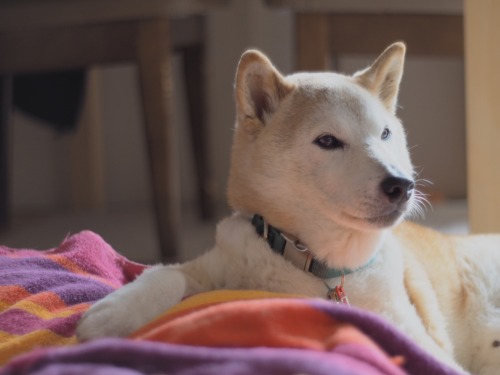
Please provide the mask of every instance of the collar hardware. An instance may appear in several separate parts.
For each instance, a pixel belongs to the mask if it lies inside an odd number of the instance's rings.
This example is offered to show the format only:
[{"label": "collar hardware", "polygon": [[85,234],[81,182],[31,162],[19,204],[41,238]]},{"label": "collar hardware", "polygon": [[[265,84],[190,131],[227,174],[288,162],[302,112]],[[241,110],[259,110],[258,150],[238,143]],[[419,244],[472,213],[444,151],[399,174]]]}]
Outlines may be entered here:
[{"label": "collar hardware", "polygon": [[330,300],[336,301],[337,303],[341,303],[346,305],[350,305],[348,298],[345,292],[344,287],[345,276],[343,274],[341,277],[341,281],[340,285],[336,285],[332,290],[326,282],[325,281],[325,286],[328,288],[327,297]]}]

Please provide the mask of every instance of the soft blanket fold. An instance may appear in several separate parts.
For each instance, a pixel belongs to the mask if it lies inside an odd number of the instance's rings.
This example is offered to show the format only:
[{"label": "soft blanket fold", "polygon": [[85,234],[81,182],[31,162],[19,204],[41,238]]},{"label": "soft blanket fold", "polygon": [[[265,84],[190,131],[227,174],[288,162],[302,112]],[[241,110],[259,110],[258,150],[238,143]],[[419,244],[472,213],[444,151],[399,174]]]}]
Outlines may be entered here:
[{"label": "soft blanket fold", "polygon": [[229,347],[248,348],[260,347],[273,348],[296,348],[316,351],[322,351],[334,354],[342,353],[344,359],[349,357],[351,374],[369,374],[366,369],[362,370],[355,365],[354,359],[363,362],[363,366],[371,366],[385,374],[400,373],[394,364],[402,364],[402,368],[411,374],[453,375],[457,373],[432,357],[388,322],[369,312],[324,300],[304,298],[259,291],[214,291],[190,297],[148,324],[132,335],[132,338],[185,345],[225,348]]},{"label": "soft blanket fold", "polygon": [[205,375],[227,375],[231,374],[246,375],[280,375],[291,374],[328,375],[402,375],[402,371],[379,358],[373,357],[364,357],[362,353],[355,353],[359,348],[354,345],[335,352],[326,352],[300,349],[280,348],[220,348],[200,347],[118,339],[103,339],[78,346],[46,352],[42,351],[33,353],[17,359],[0,373],[22,375],[28,374],[45,375],[71,374],[75,375],[98,374],[117,375],[146,374]]},{"label": "soft blanket fold", "polygon": [[0,365],[15,355],[37,347],[74,344],[76,340],[74,335],[76,324],[81,315],[91,304],[125,283],[131,281],[143,270],[144,266],[131,262],[117,253],[99,236],[89,231],[84,231],[65,240],[59,247],[45,251],[12,249],[0,246]]},{"label": "soft blanket fold", "polygon": [[121,375],[166,373],[176,375],[273,374],[400,375],[404,373],[415,374],[452,375],[457,374],[427,354],[389,323],[371,313],[325,301],[258,291],[215,291],[192,296],[149,323],[127,339],[104,339],[77,345],[74,333],[78,319],[91,304],[125,283],[134,279],[146,267],[129,261],[118,254],[98,236],[91,232],[84,232],[66,239],[58,248],[46,251],[18,250],[0,247],[0,363],[7,363],[0,371],[0,375],[97,374]]}]

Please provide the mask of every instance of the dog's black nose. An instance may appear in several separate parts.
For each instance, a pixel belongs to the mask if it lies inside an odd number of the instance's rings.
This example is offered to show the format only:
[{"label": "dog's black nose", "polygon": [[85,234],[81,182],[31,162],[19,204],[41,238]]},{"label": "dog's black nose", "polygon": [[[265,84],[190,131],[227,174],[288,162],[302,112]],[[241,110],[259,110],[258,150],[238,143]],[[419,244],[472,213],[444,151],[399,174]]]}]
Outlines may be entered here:
[{"label": "dog's black nose", "polygon": [[390,202],[395,203],[401,203],[405,202],[409,200],[412,194],[414,187],[414,182],[408,179],[397,177],[391,176],[384,179],[381,184],[381,188],[383,192],[388,198]]}]

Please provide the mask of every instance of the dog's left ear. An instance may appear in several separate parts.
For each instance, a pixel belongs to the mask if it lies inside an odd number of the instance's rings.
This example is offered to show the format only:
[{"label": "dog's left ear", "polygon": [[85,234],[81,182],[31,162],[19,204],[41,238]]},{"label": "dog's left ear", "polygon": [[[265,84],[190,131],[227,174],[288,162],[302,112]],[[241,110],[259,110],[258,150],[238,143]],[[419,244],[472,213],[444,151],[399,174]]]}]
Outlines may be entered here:
[{"label": "dog's left ear", "polygon": [[266,124],[270,117],[277,109],[280,103],[293,89],[293,85],[286,82],[284,78],[272,64],[268,58],[260,52],[255,50],[249,50],[242,55],[237,69],[235,90],[237,109],[238,122],[246,127],[248,131],[253,132],[257,131]]},{"label": "dog's left ear", "polygon": [[370,67],[355,74],[354,77],[356,81],[379,98],[388,110],[392,113],[396,112],[397,97],[402,76],[403,70],[405,53],[406,49],[405,44],[401,42],[397,42],[388,47],[375,61]]}]

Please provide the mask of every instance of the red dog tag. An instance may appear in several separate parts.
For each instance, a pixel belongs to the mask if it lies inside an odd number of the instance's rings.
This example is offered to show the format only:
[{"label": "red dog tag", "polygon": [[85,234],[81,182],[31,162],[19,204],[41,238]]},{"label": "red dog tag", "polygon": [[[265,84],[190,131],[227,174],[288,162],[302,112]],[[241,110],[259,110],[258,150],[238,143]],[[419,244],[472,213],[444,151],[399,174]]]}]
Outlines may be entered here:
[{"label": "red dog tag", "polygon": [[328,293],[328,297],[330,300],[334,300],[338,303],[342,303],[348,305],[349,305],[349,302],[346,294],[344,290],[344,275],[342,275],[341,280],[341,284],[334,287],[336,288],[332,289],[329,289]]},{"label": "red dog tag", "polygon": [[349,302],[344,290],[343,285],[341,285],[335,287],[333,293],[334,291],[334,296],[335,300],[339,303],[343,303],[344,304],[349,305]]}]

